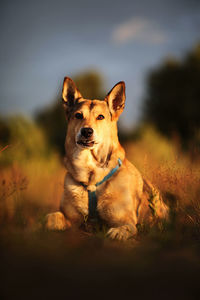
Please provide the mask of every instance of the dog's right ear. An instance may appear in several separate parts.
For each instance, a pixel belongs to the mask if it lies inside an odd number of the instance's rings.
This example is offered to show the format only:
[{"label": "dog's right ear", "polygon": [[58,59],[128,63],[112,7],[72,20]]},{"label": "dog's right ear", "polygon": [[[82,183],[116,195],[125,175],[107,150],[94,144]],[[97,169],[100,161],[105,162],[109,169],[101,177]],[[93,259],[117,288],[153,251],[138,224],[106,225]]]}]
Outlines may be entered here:
[{"label": "dog's right ear", "polygon": [[76,87],[74,82],[73,81],[73,80],[68,77],[65,77],[63,83],[62,95],[63,103],[67,111],[68,111],[69,108],[72,107],[77,99],[82,97],[81,93],[79,91]]}]

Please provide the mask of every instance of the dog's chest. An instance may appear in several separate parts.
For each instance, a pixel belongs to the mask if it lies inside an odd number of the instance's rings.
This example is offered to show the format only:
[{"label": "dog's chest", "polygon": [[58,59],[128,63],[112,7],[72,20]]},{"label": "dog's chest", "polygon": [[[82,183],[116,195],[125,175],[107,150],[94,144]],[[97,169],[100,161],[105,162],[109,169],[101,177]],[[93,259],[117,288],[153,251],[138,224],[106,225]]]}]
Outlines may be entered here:
[{"label": "dog's chest", "polygon": [[102,197],[103,196],[99,197],[99,194],[103,195],[104,184],[101,185],[97,187],[95,185],[93,191],[89,190],[92,186],[85,186],[82,184],[77,185],[72,178],[68,175],[65,180],[65,195],[66,199],[64,199],[64,202],[68,203],[69,200],[75,209],[83,216],[88,216],[88,217],[95,214],[99,214],[99,210],[98,206],[102,208]]},{"label": "dog's chest", "polygon": [[106,170],[101,168],[95,160],[91,152],[87,151],[78,151],[78,150],[74,152],[73,157],[73,167],[75,171],[75,179],[80,182],[85,184],[86,185],[93,185],[97,182],[102,179]]}]

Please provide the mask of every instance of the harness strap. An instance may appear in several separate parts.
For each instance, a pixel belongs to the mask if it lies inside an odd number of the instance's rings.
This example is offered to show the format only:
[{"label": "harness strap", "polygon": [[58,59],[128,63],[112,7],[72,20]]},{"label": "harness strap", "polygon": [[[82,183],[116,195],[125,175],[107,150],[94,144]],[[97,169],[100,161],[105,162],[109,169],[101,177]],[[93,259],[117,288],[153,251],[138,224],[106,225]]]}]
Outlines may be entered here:
[{"label": "harness strap", "polygon": [[[97,206],[97,200],[96,191],[92,191],[88,190],[88,197],[89,217],[94,218],[94,219],[98,217]],[[112,177],[114,174],[119,168],[122,164],[122,162],[120,158],[118,158],[118,165],[114,168],[100,181],[95,184],[96,187],[100,185]],[[88,186],[84,185],[85,188],[88,188],[86,187]]]},{"label": "harness strap", "polygon": [[88,213],[89,218],[96,219],[98,218],[97,205],[97,200],[96,191],[89,191],[88,189],[88,203],[89,215]]}]

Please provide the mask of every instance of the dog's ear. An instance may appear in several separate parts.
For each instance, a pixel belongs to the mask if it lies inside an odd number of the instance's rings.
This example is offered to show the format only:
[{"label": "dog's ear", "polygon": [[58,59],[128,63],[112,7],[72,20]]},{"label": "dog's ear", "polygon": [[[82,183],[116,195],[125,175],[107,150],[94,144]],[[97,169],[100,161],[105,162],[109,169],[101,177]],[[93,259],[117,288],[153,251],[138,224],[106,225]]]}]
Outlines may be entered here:
[{"label": "dog's ear", "polygon": [[112,120],[117,120],[122,112],[124,108],[125,104],[125,84],[122,80],[115,85],[107,95],[105,99],[107,102],[112,116]]},{"label": "dog's ear", "polygon": [[73,81],[73,80],[68,77],[65,77],[63,83],[62,95],[63,103],[65,107],[67,110],[75,104],[75,102],[77,99],[82,97],[81,93],[79,91],[76,87],[74,82]]}]

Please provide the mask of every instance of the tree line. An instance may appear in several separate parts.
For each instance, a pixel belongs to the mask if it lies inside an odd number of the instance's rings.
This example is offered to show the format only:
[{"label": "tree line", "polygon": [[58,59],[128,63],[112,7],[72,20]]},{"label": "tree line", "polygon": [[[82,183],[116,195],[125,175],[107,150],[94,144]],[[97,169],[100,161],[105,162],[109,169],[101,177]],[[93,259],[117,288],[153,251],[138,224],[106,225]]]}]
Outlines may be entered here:
[{"label": "tree line", "polygon": [[[178,142],[182,150],[186,151],[199,152],[200,140],[200,42],[192,49],[180,60],[171,57],[163,62],[156,68],[149,72],[145,84],[145,95],[143,101],[143,105],[142,116],[140,124],[151,124],[161,133],[173,141]],[[60,91],[60,97],[54,101],[51,106],[40,111],[35,116],[35,120],[37,124],[43,131],[49,144],[63,154],[64,152],[64,143],[67,126],[67,124],[62,106],[61,95]],[[103,77],[98,71],[88,71],[72,77],[84,97],[91,99],[104,99],[106,93],[104,89],[104,82]],[[11,135],[7,119],[0,117],[0,145],[9,144],[9,140]],[[134,129],[129,138],[137,135],[137,130]],[[123,132],[120,131],[120,135],[123,139]]]}]

